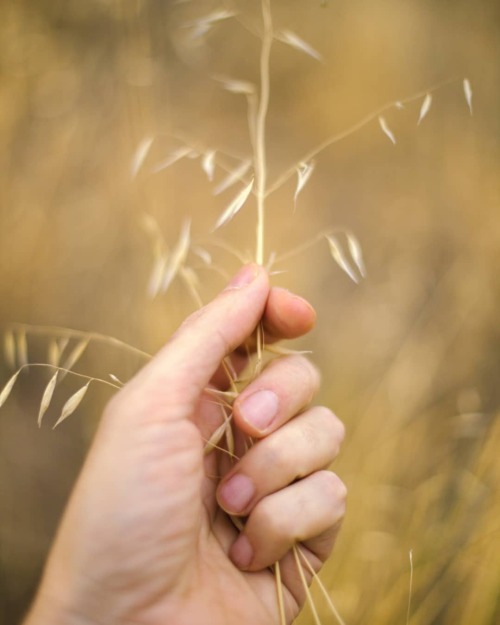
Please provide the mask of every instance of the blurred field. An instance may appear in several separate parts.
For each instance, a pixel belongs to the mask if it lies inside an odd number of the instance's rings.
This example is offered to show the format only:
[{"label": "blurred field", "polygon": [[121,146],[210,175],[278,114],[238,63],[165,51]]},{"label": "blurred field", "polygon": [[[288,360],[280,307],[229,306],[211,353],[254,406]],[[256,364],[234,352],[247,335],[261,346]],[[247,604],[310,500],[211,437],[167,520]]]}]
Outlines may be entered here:
[{"label": "blurred field", "polygon": [[[347,624],[405,625],[412,549],[414,564],[410,625],[493,625],[500,621],[499,461],[500,297],[500,114],[500,6],[493,0],[342,2],[274,1],[275,23],[296,32],[324,54],[324,64],[277,43],[273,53],[273,88],[268,128],[271,179],[328,136],[343,130],[386,101],[398,100],[442,81],[458,79],[435,93],[431,111],[417,129],[419,102],[385,116],[399,143],[393,147],[376,122],[324,152],[293,213],[293,182],[272,196],[267,223],[267,252],[284,253],[328,227],[349,226],[362,242],[370,275],[359,287],[349,282],[320,243],[287,263],[275,282],[306,295],[319,309],[318,327],[302,345],[312,349],[325,378],[320,401],[331,405],[347,424],[348,436],[336,468],[350,489],[348,515],[335,554],[322,576]],[[64,326],[110,334],[149,351],[157,349],[194,305],[177,282],[166,296],[151,302],[145,292],[153,260],[150,241],[139,223],[144,210],[156,217],[169,244],[174,244],[184,216],[192,216],[194,239],[206,243],[215,220],[233,195],[214,198],[198,160],[187,160],[155,176],[149,170],[179,144],[175,136],[183,134],[202,147],[249,155],[244,100],[218,88],[214,74],[256,81],[258,53],[255,40],[232,21],[224,22],[197,45],[190,45],[183,22],[219,6],[211,2],[4,0],[0,4],[0,330],[13,321]],[[15,624],[28,605],[64,503],[109,393],[96,386],[77,414],[52,433],[52,408],[41,431],[36,426],[36,413],[48,374],[35,370],[24,376],[0,414],[0,624]],[[77,370],[105,376],[111,372],[126,380],[141,363],[111,348],[91,346]],[[220,235],[244,253],[252,254],[255,215],[249,206]],[[154,135],[154,145],[137,180],[130,180],[130,160],[139,140]],[[223,284],[220,277],[201,271],[205,299]],[[468,76],[474,92],[474,117],[469,116],[460,81]],[[45,359],[46,340],[29,342],[30,360]],[[215,251],[217,262],[231,272],[238,264],[227,253]],[[252,20],[258,3],[247,0],[236,4]],[[0,360],[0,386],[10,375]],[[313,623],[307,608],[299,623]]]}]

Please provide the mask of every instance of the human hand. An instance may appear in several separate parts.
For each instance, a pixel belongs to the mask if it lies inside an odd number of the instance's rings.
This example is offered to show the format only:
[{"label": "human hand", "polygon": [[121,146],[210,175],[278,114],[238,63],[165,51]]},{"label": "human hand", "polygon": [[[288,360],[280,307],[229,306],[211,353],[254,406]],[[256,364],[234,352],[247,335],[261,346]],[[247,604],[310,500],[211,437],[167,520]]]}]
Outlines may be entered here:
[{"label": "human hand", "polygon": [[[232,406],[237,462],[220,449],[204,455],[204,445],[223,420],[221,408],[208,388],[225,389],[229,383],[220,363],[230,354],[233,368],[241,372],[248,358],[237,348],[246,342],[262,320],[268,341],[304,335],[314,324],[315,313],[308,303],[282,289],[270,288],[266,272],[255,264],[245,267],[215,300],[188,318],[167,344],[109,403],[57,534],[35,603],[24,625],[235,625],[277,625],[279,618],[275,577],[269,568],[279,560],[288,623],[294,619],[304,602],[304,590],[291,550],[296,543],[316,571],[329,555],[344,512],[345,487],[333,473],[324,470],[335,458],[343,437],[343,426],[326,407],[307,408],[320,383],[317,371],[305,358],[295,355],[275,359],[238,397]],[[239,533],[228,514],[247,519]],[[245,443],[249,436],[257,442],[246,451]]]}]

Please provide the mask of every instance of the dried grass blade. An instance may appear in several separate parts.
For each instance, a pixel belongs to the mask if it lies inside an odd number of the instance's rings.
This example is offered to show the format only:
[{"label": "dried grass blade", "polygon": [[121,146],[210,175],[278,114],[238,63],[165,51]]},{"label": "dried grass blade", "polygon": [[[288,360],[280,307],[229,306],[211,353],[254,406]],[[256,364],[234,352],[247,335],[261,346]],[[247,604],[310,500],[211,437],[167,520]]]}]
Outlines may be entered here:
[{"label": "dried grass blade", "polygon": [[190,231],[191,223],[189,219],[184,221],[178,241],[171,254],[168,265],[165,271],[161,288],[163,292],[167,291],[170,285],[177,274],[180,268],[185,262],[190,246]]},{"label": "dried grass blade", "polygon": [[41,427],[42,419],[50,404],[54,391],[57,382],[58,372],[57,370],[51,378],[45,389],[41,402],[37,422],[39,427]]},{"label": "dried grass blade", "polygon": [[14,334],[10,330],[5,333],[4,338],[4,349],[5,357],[7,364],[9,368],[14,369],[16,365],[16,348]]},{"label": "dried grass blade", "polygon": [[421,121],[425,118],[429,111],[432,103],[432,95],[428,93],[425,97],[421,106],[418,120],[417,125],[420,125]]},{"label": "dried grass blade", "polygon": [[296,169],[298,178],[297,180],[297,184],[294,196],[294,202],[296,202],[298,196],[309,180],[313,172],[315,167],[315,161],[311,161],[308,163],[301,162]]},{"label": "dried grass blade", "polygon": [[463,80],[463,88],[465,97],[471,116],[473,115],[472,99],[473,93],[470,82],[467,78]]},{"label": "dried grass blade", "polygon": [[68,399],[64,405],[60,416],[56,423],[54,424],[53,429],[54,429],[62,422],[72,414],[76,410],[83,399],[88,389],[90,383],[90,379],[86,385],[81,388],[76,392]]},{"label": "dried grass blade", "polygon": [[17,358],[20,365],[23,366],[27,365],[29,361],[28,357],[28,353],[27,338],[25,330],[20,330],[17,335]]},{"label": "dried grass blade", "polygon": [[131,164],[130,171],[131,178],[135,178],[140,170],[145,160],[149,153],[151,147],[153,143],[154,139],[153,137],[144,137],[141,141],[137,147],[134,154],[132,158]]},{"label": "dried grass blade", "polygon": [[383,116],[379,116],[379,123],[382,130],[395,146],[396,140],[394,135],[388,126],[386,121],[384,117]]},{"label": "dried grass blade", "polygon": [[216,151],[212,150],[204,154],[202,161],[202,168],[204,172],[205,172],[207,176],[209,181],[212,182],[214,177],[215,165],[215,157]]},{"label": "dried grass blade", "polygon": [[309,44],[292,31],[286,30],[282,30],[276,34],[276,38],[280,41],[284,43],[289,45],[295,49],[300,51],[319,61],[323,61],[323,56]]},{"label": "dried grass blade", "polygon": [[10,394],[19,374],[21,370],[20,368],[8,381],[0,393],[0,408],[4,404]]},{"label": "dried grass blade", "polygon": [[227,189],[235,184],[236,182],[241,181],[250,168],[251,164],[250,160],[245,160],[235,169],[231,172],[219,183],[214,190],[214,195],[219,195]]},{"label": "dried grass blade", "polygon": [[358,278],[356,274],[345,256],[343,251],[339,243],[335,237],[331,236],[326,236],[330,248],[330,252],[332,256],[335,261],[339,266],[355,283],[359,282]]},{"label": "dried grass blade", "polygon": [[350,253],[361,275],[364,279],[366,276],[366,267],[364,261],[361,245],[356,237],[350,233],[345,234],[347,238],[348,248]]},{"label": "dried grass blade", "polygon": [[214,231],[229,222],[239,211],[243,206],[248,198],[252,190],[254,182],[254,179],[252,178],[251,182],[236,196],[224,211],[219,218],[216,223],[213,229]]}]

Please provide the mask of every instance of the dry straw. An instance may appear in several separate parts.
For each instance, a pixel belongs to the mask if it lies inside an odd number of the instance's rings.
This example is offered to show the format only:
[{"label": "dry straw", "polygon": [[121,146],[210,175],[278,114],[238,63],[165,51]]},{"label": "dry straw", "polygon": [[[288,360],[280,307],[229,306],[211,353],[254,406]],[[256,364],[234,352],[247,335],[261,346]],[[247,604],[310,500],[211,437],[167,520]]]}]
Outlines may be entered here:
[{"label": "dry straw", "polygon": [[[310,150],[272,181],[268,180],[266,127],[271,87],[270,75],[272,46],[277,41],[322,63],[323,55],[299,35],[286,28],[274,28],[270,0],[261,0],[261,28],[257,34],[260,40],[259,86],[238,78],[216,77],[216,81],[229,92],[247,99],[249,142],[252,152],[251,158],[229,154],[219,147],[194,145],[183,137],[179,139],[180,145],[154,165],[148,168],[155,137],[149,136],[142,139],[131,158],[130,173],[132,180],[143,172],[156,174],[187,158],[200,158],[200,166],[210,183],[214,183],[216,172],[220,170],[225,176],[212,188],[215,197],[229,189],[238,186],[232,199],[215,221],[214,230],[223,229],[249,202],[253,195],[256,210],[255,261],[269,269],[325,240],[333,260],[356,283],[367,276],[360,243],[352,232],[339,229],[319,233],[317,237],[278,257],[272,251],[266,262],[265,220],[267,203],[271,195],[289,181],[295,175],[297,179],[291,204],[294,209],[300,195],[313,176],[317,155],[375,121],[388,139],[396,146],[397,141],[387,116],[421,100],[417,122],[418,126],[430,113],[434,92],[453,81],[448,81],[402,99],[388,102],[340,133],[330,136]],[[126,350],[147,361],[150,355],[113,337],[91,332],[84,332],[55,327],[43,327],[13,324],[4,337],[5,358],[11,368],[19,367],[0,392],[0,407],[5,403],[22,371],[30,367],[45,367],[53,372],[43,394],[38,413],[39,426],[50,407],[58,384],[66,375],[85,380],[84,384],[66,400],[54,427],[60,424],[78,409],[93,381],[118,390],[124,385],[114,374],[109,374],[109,380],[97,378],[73,371],[90,344],[99,343]],[[174,280],[181,279],[198,307],[202,305],[194,259],[225,276],[226,270],[214,264],[211,253],[192,239],[190,220],[185,219],[178,239],[170,251],[155,219],[144,213],[142,224],[151,240],[154,260],[147,293],[152,297],[167,292]],[[235,461],[232,416],[232,403],[238,395],[237,377],[228,359],[222,364],[230,383],[230,390],[223,392],[209,391],[221,410],[221,423],[206,443],[205,452],[222,451]],[[345,625],[330,596],[298,544],[293,549],[294,558],[316,625],[321,623],[318,610],[310,592],[304,573],[305,569],[317,583],[333,616],[340,625]],[[222,8],[184,24],[192,41],[199,41],[220,23],[235,18],[241,27],[247,27],[235,11]],[[256,338],[256,362],[248,383],[260,370],[264,349],[276,357],[288,354],[294,350],[264,344],[264,333],[259,326]],[[48,363],[29,363],[28,338],[36,335],[47,339]],[[274,567],[281,624],[286,622],[280,566],[277,562]],[[221,247],[242,261],[249,260],[226,242],[212,238],[212,243]],[[472,115],[472,89],[468,79],[463,79],[463,91],[468,108]],[[410,551],[411,576],[407,623],[409,619],[413,576],[413,559]],[[62,360],[71,340],[73,347]]]}]

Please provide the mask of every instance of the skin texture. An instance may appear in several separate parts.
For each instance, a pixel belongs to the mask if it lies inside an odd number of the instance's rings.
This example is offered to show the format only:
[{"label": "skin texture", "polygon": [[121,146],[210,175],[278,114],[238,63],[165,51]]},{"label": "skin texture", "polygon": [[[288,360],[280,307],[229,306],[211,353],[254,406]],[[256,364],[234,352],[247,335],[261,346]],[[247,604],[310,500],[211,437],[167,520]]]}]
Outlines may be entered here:
[{"label": "skin texture", "polygon": [[[303,357],[296,355],[278,358],[253,379],[232,406],[237,460],[218,450],[204,456],[204,444],[221,422],[221,409],[207,387],[223,390],[229,385],[220,361],[230,355],[234,369],[242,371],[256,326],[262,322],[267,342],[304,335],[314,324],[315,312],[307,302],[283,289],[271,288],[264,268],[248,264],[211,303],[187,319],[161,351],[110,401],[66,510],[47,563],[40,588],[24,625],[206,625],[278,625],[279,619],[275,578],[269,567],[280,560],[287,620],[290,624],[304,603],[304,592],[290,548],[297,543],[316,571],[329,555],[344,513],[345,488],[339,478],[325,469],[334,459],[344,436],[341,422],[326,407],[308,407],[319,385],[319,372]],[[243,519],[245,528],[239,533],[226,512]],[[246,450],[244,442],[250,435],[255,443]]]}]

